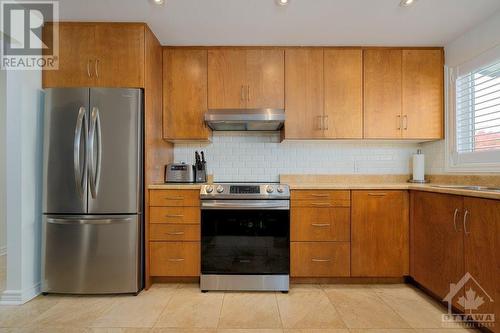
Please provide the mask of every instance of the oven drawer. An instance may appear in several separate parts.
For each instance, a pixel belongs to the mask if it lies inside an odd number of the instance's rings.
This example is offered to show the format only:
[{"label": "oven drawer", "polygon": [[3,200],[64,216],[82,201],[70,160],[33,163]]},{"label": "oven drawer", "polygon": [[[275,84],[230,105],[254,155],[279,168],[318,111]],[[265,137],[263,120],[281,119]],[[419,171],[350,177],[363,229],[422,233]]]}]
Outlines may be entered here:
[{"label": "oven drawer", "polygon": [[158,223],[172,223],[195,224],[200,224],[200,207],[150,207],[150,215],[149,219],[151,224]]},{"label": "oven drawer", "polygon": [[346,277],[350,276],[350,242],[292,242],[290,251],[291,253],[291,277]]},{"label": "oven drawer", "polygon": [[200,241],[200,225],[198,224],[189,225],[185,224],[150,224],[150,241]]},{"label": "oven drawer", "polygon": [[199,276],[200,272],[200,242],[150,242],[150,272],[151,276],[171,276],[186,277]]},{"label": "oven drawer", "polygon": [[150,190],[150,206],[178,207],[200,207],[200,200],[199,198],[200,194],[199,190]]},{"label": "oven drawer", "polygon": [[308,207],[317,208],[340,207],[350,207],[350,191],[328,190],[319,191],[317,190],[292,190],[291,193],[291,207]]},{"label": "oven drawer", "polygon": [[350,208],[322,208],[300,207],[295,207],[291,209],[291,241],[350,241]]}]

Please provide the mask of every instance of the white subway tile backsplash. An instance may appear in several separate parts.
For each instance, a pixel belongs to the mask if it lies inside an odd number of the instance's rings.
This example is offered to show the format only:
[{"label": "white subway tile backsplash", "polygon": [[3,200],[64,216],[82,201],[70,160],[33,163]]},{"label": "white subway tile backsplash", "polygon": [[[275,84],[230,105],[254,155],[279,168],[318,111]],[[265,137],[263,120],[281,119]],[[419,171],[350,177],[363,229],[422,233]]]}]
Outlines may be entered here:
[{"label": "white subway tile backsplash", "polygon": [[281,174],[410,174],[410,157],[421,146],[417,143],[330,141],[294,141],[279,143],[280,138],[279,133],[221,132],[214,132],[211,144],[187,143],[176,144],[174,148],[174,156],[175,162],[194,163],[194,151],[204,150],[207,161],[208,173],[214,175],[215,181],[278,181]]}]

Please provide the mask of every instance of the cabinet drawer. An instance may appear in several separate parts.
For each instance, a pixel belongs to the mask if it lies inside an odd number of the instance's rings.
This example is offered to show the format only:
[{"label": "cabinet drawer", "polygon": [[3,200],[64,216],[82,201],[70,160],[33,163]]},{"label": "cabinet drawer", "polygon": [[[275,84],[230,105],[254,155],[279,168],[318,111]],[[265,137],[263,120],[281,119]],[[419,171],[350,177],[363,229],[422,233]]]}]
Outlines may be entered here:
[{"label": "cabinet drawer", "polygon": [[181,206],[192,207],[200,207],[200,200],[199,198],[200,194],[199,190],[151,190],[150,193],[150,206],[183,207]]},{"label": "cabinet drawer", "polygon": [[182,277],[199,276],[200,272],[200,242],[150,242],[150,274],[153,276],[175,276]]},{"label": "cabinet drawer", "polygon": [[350,208],[322,208],[300,207],[295,207],[291,209],[291,241],[350,241]]},{"label": "cabinet drawer", "polygon": [[350,242],[291,242],[291,277],[346,277],[350,276]]},{"label": "cabinet drawer", "polygon": [[200,241],[200,225],[176,224],[150,224],[150,241]]},{"label": "cabinet drawer", "polygon": [[315,208],[342,207],[350,207],[350,191],[335,191],[327,190],[329,191],[305,190],[295,190],[291,192],[291,207],[310,207]]},{"label": "cabinet drawer", "polygon": [[151,216],[149,217],[150,223],[167,223],[200,224],[200,216],[201,212],[199,207],[150,207],[149,211]]}]

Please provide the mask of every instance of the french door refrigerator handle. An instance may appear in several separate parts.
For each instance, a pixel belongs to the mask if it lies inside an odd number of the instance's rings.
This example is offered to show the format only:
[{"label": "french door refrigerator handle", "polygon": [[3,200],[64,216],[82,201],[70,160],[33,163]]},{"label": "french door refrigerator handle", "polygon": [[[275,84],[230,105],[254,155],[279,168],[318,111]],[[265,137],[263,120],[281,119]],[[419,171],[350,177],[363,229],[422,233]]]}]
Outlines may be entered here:
[{"label": "french door refrigerator handle", "polygon": [[[99,186],[101,169],[102,153],[101,130],[101,125],[99,113],[99,109],[93,106],[91,114],[91,122],[89,134],[89,156],[90,166],[89,170],[90,174],[89,176],[90,180],[90,189],[92,197],[94,200],[97,196]],[[97,133],[97,161],[94,160],[94,141],[96,137]]]},{"label": "french door refrigerator handle", "polygon": [[115,219],[113,218],[94,219],[67,218],[47,218],[47,223],[51,224],[68,225],[83,225],[87,224],[94,225],[103,225],[121,223],[129,222],[133,219],[129,218],[123,218]]},{"label": "french door refrigerator handle", "polygon": [[[84,126],[86,133],[86,128],[85,119],[86,109],[82,106],[80,106],[78,114],[75,128],[74,143],[74,166],[75,184],[78,192],[81,198],[83,198],[83,189],[85,185],[84,179],[85,175],[80,166],[80,158],[81,140],[81,136]],[[83,170],[87,170],[86,169],[87,160],[85,155]]]}]

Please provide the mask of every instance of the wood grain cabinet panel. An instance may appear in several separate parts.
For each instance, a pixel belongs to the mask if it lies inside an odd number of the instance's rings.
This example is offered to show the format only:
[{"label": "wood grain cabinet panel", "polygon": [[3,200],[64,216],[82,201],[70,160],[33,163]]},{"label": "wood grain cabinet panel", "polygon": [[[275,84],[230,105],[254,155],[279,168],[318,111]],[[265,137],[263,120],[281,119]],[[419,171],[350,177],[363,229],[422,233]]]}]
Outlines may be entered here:
[{"label": "wood grain cabinet panel", "polygon": [[[500,251],[496,243],[498,238],[497,227],[500,223],[500,201],[469,197],[464,197],[464,211],[466,214],[463,219],[465,271],[470,273],[488,295],[485,295],[483,291],[479,290],[473,281],[468,281],[464,288],[466,291],[470,288],[476,291],[480,297],[483,297],[484,303],[476,310],[472,310],[472,313],[495,313],[495,303],[499,301],[496,297],[496,293],[500,283],[500,275],[498,269],[500,257]],[[496,316],[497,326],[500,318],[497,311]]]},{"label": "wood grain cabinet panel", "polygon": [[398,49],[369,49],[364,51],[364,138],[369,139],[397,139],[401,138],[401,128],[402,121],[401,117],[402,105],[402,50]]},{"label": "wood grain cabinet panel", "polygon": [[151,223],[165,223],[188,224],[199,224],[201,219],[201,212],[199,207],[150,207],[149,209],[150,215],[149,219]]},{"label": "wood grain cabinet panel", "polygon": [[153,241],[200,241],[200,224],[194,224],[190,225],[188,224],[151,224],[150,229],[150,240]]},{"label": "wood grain cabinet panel", "polygon": [[324,191],[318,190],[291,190],[291,207],[307,207],[318,208],[341,207],[350,207],[351,200],[350,197],[350,191],[336,190],[328,190]]},{"label": "wood grain cabinet panel", "polygon": [[324,134],[323,129],[324,101],[324,82],[323,49],[319,48],[295,48],[285,50],[285,108],[286,112],[285,135],[285,139],[312,139],[323,138]]},{"label": "wood grain cabinet panel", "polygon": [[346,277],[350,275],[350,242],[292,242],[290,250],[291,260],[291,277]]},{"label": "wood grain cabinet panel", "polygon": [[291,227],[290,233],[291,241],[350,241],[350,208],[323,208],[301,207],[291,209]]},{"label": "wood grain cabinet panel", "polygon": [[207,110],[207,95],[208,91],[207,82],[207,50],[165,48],[163,51],[163,138],[167,140],[209,140],[211,133],[204,121],[204,115]]},{"label": "wood grain cabinet panel", "polygon": [[459,196],[426,192],[412,191],[411,198],[412,211],[411,232],[411,275],[417,282],[442,299],[449,293],[451,283],[457,283],[465,273],[463,255],[464,249],[463,226],[459,223],[463,213],[463,198]]},{"label": "wood grain cabinet panel", "polygon": [[444,62],[442,50],[403,50],[402,59],[402,114],[403,120],[402,127],[403,129],[402,134],[403,138],[420,139],[443,139],[444,117]]},{"label": "wood grain cabinet panel", "polygon": [[363,54],[361,49],[324,49],[324,114],[325,118],[324,131],[325,138],[342,139],[359,139],[363,137]]},{"label": "wood grain cabinet panel", "polygon": [[[57,70],[43,70],[42,83],[44,88],[65,87],[85,87],[94,86],[96,83],[95,71],[94,71],[96,51],[95,50],[95,25],[90,23],[59,23],[59,66]],[[52,34],[53,24],[47,23],[43,29],[43,35],[48,35]]]},{"label": "wood grain cabinet panel", "polygon": [[150,190],[150,206],[179,207],[199,207],[200,205],[199,190]]},{"label": "wood grain cabinet panel", "polygon": [[401,277],[409,274],[409,228],[408,193],[404,191],[352,191],[352,215],[351,250],[352,260],[351,275],[359,277]]},{"label": "wood grain cabinet panel", "polygon": [[150,272],[151,276],[162,276],[166,277],[170,276],[179,277],[195,277],[200,275],[200,242],[150,242],[150,254],[151,252]]}]

